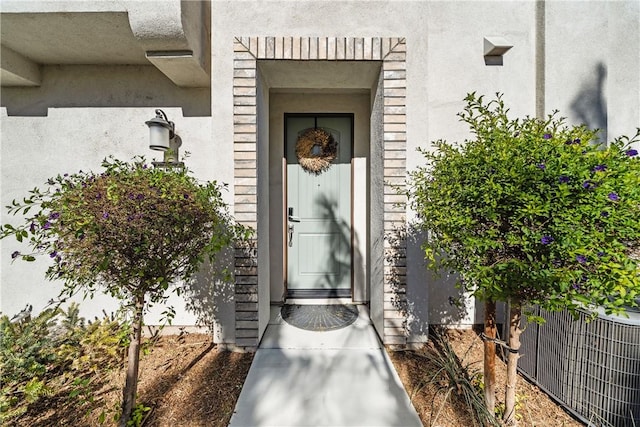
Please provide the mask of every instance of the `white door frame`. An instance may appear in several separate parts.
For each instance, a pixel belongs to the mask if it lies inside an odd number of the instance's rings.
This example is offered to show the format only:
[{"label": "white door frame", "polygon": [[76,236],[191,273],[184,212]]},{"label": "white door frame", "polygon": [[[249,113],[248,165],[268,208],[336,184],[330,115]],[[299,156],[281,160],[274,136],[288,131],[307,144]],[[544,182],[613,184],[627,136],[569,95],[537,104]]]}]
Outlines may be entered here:
[{"label": "white door frame", "polygon": [[349,153],[349,242],[349,288],[347,293],[342,289],[333,289],[327,292],[296,291],[288,288],[288,279],[289,253],[290,251],[288,241],[290,237],[288,226],[293,225],[288,218],[288,211],[290,204],[288,201],[289,192],[288,167],[284,168],[283,190],[284,202],[283,222],[285,226],[283,227],[284,255],[284,279],[285,293],[289,299],[304,298],[345,298],[351,300],[354,295],[354,262],[354,231],[353,224],[354,220],[353,211],[354,196],[353,179],[354,137],[354,114],[341,112],[332,113],[320,112],[302,112],[298,113],[284,113],[284,157],[287,158],[287,133],[288,119],[300,117],[305,118],[315,118],[317,123],[317,118],[348,118],[350,121],[350,133],[349,138],[350,142]]}]

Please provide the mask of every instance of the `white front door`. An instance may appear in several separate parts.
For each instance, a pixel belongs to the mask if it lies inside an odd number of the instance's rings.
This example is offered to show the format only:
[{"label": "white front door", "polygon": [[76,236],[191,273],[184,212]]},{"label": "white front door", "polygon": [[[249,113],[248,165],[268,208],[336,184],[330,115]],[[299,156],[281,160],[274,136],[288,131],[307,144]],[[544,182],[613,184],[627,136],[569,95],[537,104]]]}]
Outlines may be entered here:
[{"label": "white front door", "polygon": [[[353,130],[353,115],[303,114],[286,114],[285,119],[285,139],[287,183],[286,224],[285,231],[287,258],[287,290],[289,298],[320,297],[350,297],[352,280],[351,169]],[[329,168],[319,173],[308,171],[301,166],[296,153],[296,144],[300,136],[309,129],[321,129],[331,134],[337,144],[337,153]]]}]

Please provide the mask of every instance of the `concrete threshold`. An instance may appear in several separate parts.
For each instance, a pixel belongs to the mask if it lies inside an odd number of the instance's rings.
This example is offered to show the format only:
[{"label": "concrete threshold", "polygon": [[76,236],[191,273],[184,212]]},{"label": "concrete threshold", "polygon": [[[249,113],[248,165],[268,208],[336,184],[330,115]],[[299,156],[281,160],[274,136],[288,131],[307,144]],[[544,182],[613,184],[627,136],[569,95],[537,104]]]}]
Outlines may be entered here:
[{"label": "concrete threshold", "polygon": [[354,304],[350,298],[291,298],[286,299],[286,304],[311,305],[329,305],[350,304]]}]

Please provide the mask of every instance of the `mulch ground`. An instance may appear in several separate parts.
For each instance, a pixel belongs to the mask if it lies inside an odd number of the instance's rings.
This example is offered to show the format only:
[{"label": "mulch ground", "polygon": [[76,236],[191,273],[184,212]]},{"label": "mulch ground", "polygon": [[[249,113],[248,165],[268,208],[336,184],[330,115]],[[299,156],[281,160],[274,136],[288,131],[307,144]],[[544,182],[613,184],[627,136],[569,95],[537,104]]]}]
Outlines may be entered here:
[{"label": "mulch ground", "polygon": [[[162,337],[156,345],[141,358],[138,401],[150,408],[143,425],[158,427],[227,426],[253,358],[253,354],[219,351],[208,335],[186,334],[181,336]],[[434,374],[419,351],[396,351],[389,354],[425,426],[442,427],[469,427],[473,425],[468,413],[453,392],[445,402],[438,384],[430,380]],[[14,426],[82,426],[115,425],[112,416],[118,412],[124,375],[120,370],[113,373],[94,396],[94,404],[75,407],[49,400],[45,405],[37,405]],[[544,427],[581,426],[535,386],[520,378],[518,386],[520,426]],[[464,363],[481,370],[482,362],[482,342],[472,330],[451,330],[448,334],[456,353],[464,357]],[[506,371],[503,363],[498,362],[498,384],[503,384]],[[106,410],[107,418],[101,425],[99,417]],[[503,389],[499,388],[498,401],[502,400]]]},{"label": "mulch ground", "polygon": [[[434,369],[430,369],[428,359],[424,357],[426,349],[419,351],[402,351],[390,352],[390,356],[409,395],[424,425],[434,427],[469,427],[474,425],[467,407],[454,391],[445,400],[446,390],[442,382],[433,380]],[[520,427],[578,427],[583,425],[568,414],[547,395],[519,375],[517,386],[517,415]],[[449,341],[464,366],[468,366],[470,370],[483,371],[483,345],[477,333],[471,330],[452,329],[447,331]],[[496,377],[497,387],[496,406],[503,404],[506,378],[506,364],[497,359],[496,366]]]},{"label": "mulch ground", "polygon": [[181,341],[175,337],[162,340],[143,361],[139,383],[140,399],[153,410],[144,425],[157,427],[192,426],[206,426],[227,427],[253,358],[253,354],[219,351],[208,335],[189,335]]},{"label": "mulch ground", "polygon": [[[156,344],[141,354],[137,402],[151,409],[145,415],[143,426],[168,427],[180,427],[203,426],[227,427],[253,358],[253,354],[219,351],[209,335],[186,334],[179,336],[163,336]],[[124,381],[124,369],[109,375],[93,396],[94,404],[71,404],[60,399],[47,399],[32,408],[12,426],[32,426],[113,426],[118,424],[113,418],[119,413]]]}]

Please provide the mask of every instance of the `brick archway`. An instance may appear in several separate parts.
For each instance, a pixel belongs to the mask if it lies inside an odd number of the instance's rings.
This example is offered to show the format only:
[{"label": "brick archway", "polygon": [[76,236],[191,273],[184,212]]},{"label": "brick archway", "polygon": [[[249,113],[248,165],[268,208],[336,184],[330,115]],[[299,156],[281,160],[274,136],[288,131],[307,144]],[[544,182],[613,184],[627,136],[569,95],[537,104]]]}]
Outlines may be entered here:
[{"label": "brick archway", "polygon": [[[257,144],[258,138],[257,83],[257,61],[272,60],[380,61],[382,65],[382,176],[384,180],[383,213],[383,228],[385,237],[397,235],[405,227],[406,213],[406,197],[398,194],[398,188],[403,189],[406,175],[406,44],[404,38],[314,37],[236,37],[234,41],[233,93],[234,143],[234,196],[235,216],[237,221],[256,230],[258,222]],[[385,238],[384,245],[383,299],[380,303],[383,311],[379,332],[386,344],[406,345],[406,317],[404,295],[406,291],[406,243],[401,239]],[[259,340],[258,309],[258,262],[257,244],[244,248],[236,248],[235,273],[236,345],[240,347],[256,348]]]}]

